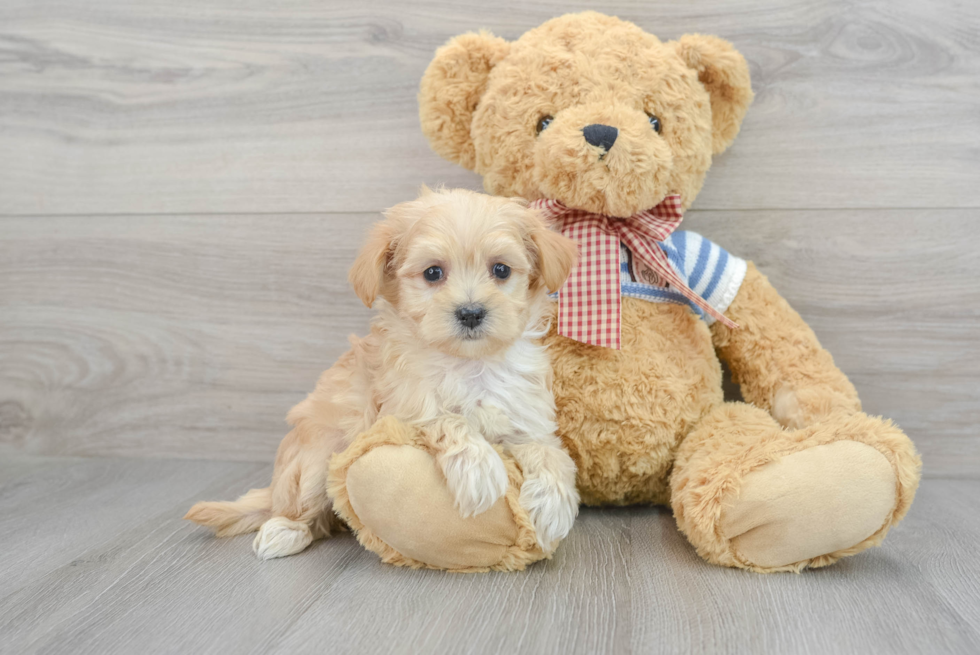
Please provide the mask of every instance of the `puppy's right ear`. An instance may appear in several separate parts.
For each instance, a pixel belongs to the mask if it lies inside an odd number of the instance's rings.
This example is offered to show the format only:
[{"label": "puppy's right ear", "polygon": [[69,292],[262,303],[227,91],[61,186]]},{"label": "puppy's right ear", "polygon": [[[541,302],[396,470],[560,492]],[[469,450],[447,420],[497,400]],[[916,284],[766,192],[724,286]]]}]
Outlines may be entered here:
[{"label": "puppy's right ear", "polygon": [[355,292],[365,305],[370,308],[380,292],[392,247],[393,232],[390,224],[382,220],[373,226],[366,241],[349,272],[349,281]]},{"label": "puppy's right ear", "polygon": [[510,51],[510,43],[482,30],[480,33],[468,33],[455,37],[437,51],[421,80],[419,102],[421,126],[433,149],[444,158],[472,170],[476,162],[475,151],[470,132],[473,115],[485,90],[490,72]]}]

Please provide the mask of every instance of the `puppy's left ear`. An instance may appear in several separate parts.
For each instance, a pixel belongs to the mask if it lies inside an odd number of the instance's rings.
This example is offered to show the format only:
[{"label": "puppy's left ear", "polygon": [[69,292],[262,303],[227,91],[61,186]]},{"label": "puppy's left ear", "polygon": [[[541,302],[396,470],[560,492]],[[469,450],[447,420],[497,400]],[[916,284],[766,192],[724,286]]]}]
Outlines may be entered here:
[{"label": "puppy's left ear", "polygon": [[531,238],[537,250],[537,264],[541,280],[549,291],[555,292],[560,290],[578,259],[578,248],[575,242],[559,233],[551,230],[538,218],[538,224],[531,234]]},{"label": "puppy's left ear", "polygon": [[742,120],[753,99],[748,63],[731,43],[715,36],[696,34],[683,35],[674,45],[677,53],[687,66],[697,71],[699,80],[709,93],[713,128],[712,150],[714,154],[721,153],[732,143],[739,131]]},{"label": "puppy's left ear", "polygon": [[380,221],[373,226],[366,241],[349,272],[349,281],[355,292],[365,305],[370,308],[380,292],[392,247],[393,233],[391,225],[385,221]]}]

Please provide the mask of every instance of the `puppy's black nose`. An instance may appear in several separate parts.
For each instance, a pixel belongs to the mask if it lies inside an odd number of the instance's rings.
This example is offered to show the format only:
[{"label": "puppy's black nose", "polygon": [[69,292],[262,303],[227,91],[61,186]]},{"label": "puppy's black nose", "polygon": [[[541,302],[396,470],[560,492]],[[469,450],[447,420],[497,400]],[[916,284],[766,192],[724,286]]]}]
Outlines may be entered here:
[{"label": "puppy's black nose", "polygon": [[464,326],[468,328],[476,328],[484,319],[487,313],[484,305],[474,304],[459,306],[456,311],[456,316],[459,322]]},{"label": "puppy's black nose", "polygon": [[582,129],[584,138],[590,144],[602,148],[608,152],[614,144],[618,136],[618,129],[614,127],[602,124],[591,124]]}]

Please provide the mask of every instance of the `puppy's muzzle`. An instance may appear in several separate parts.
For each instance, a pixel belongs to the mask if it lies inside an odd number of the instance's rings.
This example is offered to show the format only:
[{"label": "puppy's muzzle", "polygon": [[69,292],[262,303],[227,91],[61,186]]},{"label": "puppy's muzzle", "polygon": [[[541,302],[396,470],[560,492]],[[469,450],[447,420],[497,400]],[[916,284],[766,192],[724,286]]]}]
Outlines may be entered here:
[{"label": "puppy's muzzle", "polygon": [[455,313],[457,319],[462,326],[471,329],[478,327],[482,323],[486,316],[487,312],[485,306],[478,304],[466,304],[458,307]]}]

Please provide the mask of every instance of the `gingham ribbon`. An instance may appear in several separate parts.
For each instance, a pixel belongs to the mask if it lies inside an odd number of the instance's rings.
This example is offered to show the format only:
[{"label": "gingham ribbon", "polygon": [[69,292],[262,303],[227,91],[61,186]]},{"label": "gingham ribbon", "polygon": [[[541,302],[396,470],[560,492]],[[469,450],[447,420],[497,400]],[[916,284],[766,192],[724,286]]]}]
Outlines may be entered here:
[{"label": "gingham ribbon", "polygon": [[562,335],[583,343],[618,349],[621,344],[621,324],[620,241],[672,287],[712,317],[731,328],[739,327],[712,307],[686,284],[668,262],[668,257],[660,245],[681,223],[684,214],[680,195],[670,195],[652,209],[640,212],[626,219],[607,216],[567,207],[557,200],[536,200],[531,206],[539,210],[558,227],[561,233],[577,242],[580,247],[580,259],[559,294],[558,332]]}]

